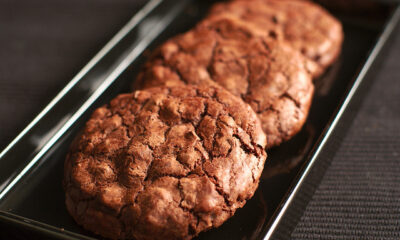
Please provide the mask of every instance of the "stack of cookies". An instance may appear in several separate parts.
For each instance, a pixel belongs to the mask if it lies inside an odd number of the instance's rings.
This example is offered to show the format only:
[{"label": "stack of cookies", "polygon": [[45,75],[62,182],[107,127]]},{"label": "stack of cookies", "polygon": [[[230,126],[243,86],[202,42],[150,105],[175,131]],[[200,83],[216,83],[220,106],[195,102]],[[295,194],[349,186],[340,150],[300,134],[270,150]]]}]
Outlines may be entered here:
[{"label": "stack of cookies", "polygon": [[211,9],[209,15],[193,29],[168,41],[156,49],[134,82],[134,93],[120,95],[108,104],[96,110],[81,134],[74,141],[65,163],[64,183],[67,209],[76,221],[86,229],[111,239],[191,239],[201,232],[221,225],[252,197],[258,185],[266,157],[266,150],[277,146],[293,137],[302,127],[307,117],[314,93],[313,79],[321,75],[338,57],[343,39],[341,24],[325,10],[313,3],[301,0],[236,0],[215,4]]}]

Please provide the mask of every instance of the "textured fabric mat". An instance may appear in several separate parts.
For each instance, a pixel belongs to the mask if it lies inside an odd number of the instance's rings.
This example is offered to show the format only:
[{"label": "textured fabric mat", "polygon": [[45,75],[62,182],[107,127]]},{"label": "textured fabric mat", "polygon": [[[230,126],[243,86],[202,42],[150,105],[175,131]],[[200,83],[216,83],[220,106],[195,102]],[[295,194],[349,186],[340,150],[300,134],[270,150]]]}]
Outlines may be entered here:
[{"label": "textured fabric mat", "polygon": [[362,101],[361,105],[344,138],[336,154],[306,208],[291,237],[297,239],[400,239],[400,101],[400,26],[397,26],[391,40],[385,48],[381,58],[381,62],[363,99],[355,99],[355,101]]},{"label": "textured fabric mat", "polygon": [[18,1],[0,0],[0,149],[4,148],[47,104],[111,38],[133,15],[147,0],[71,0],[67,1],[57,0]]}]

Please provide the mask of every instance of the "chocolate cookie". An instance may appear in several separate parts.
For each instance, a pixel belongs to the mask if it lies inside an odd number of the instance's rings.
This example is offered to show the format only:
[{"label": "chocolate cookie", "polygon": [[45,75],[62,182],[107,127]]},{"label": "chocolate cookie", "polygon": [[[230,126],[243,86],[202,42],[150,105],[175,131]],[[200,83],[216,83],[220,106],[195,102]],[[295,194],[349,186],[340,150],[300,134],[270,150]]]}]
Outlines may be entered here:
[{"label": "chocolate cookie", "polygon": [[139,89],[161,85],[200,84],[208,85],[212,82],[219,84],[235,95],[240,97],[251,106],[261,120],[263,129],[267,136],[267,148],[276,146],[294,136],[301,128],[307,117],[314,90],[310,68],[313,64],[291,48],[286,43],[255,36],[254,30],[244,22],[238,19],[225,18],[217,24],[198,28],[176,37],[162,45],[154,54],[151,60],[147,63],[134,84],[134,88]]},{"label": "chocolate cookie", "polygon": [[232,18],[236,17],[257,28],[257,32],[263,35],[268,35],[273,38],[287,41],[290,46],[298,50],[306,57],[318,64],[319,68],[313,75],[318,76],[330,65],[335,61],[340,52],[343,39],[343,32],[341,23],[321,7],[316,4],[309,1],[299,0],[237,0],[224,3],[215,4],[211,10],[210,15],[202,24],[209,24],[213,25],[213,19],[217,19],[222,16],[227,16]]},{"label": "chocolate cookie", "polygon": [[119,239],[190,239],[201,232],[220,225],[225,221],[253,195],[257,187],[266,157],[265,148],[265,136],[255,114],[247,104],[221,88],[207,88],[182,86],[178,88],[154,88],[117,96],[111,103],[96,110],[91,117],[79,138],[74,141],[65,163],[64,182],[67,208],[74,220],[87,229],[108,238]]}]

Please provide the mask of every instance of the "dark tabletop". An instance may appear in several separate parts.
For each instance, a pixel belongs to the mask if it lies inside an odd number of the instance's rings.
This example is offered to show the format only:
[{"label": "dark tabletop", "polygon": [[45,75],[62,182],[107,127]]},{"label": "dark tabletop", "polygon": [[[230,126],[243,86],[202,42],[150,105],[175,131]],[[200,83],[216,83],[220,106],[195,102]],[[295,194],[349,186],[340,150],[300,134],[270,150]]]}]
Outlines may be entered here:
[{"label": "dark tabletop", "polygon": [[[356,105],[352,118],[347,127],[348,131],[341,141],[336,154],[319,183],[313,195],[292,234],[292,239],[400,239],[400,26],[397,26],[392,37],[384,48],[380,60],[369,77],[371,81],[360,89],[364,93],[356,95]],[[0,150],[11,141],[118,30],[135,12],[145,0],[71,0],[67,1],[55,0],[18,1],[0,0]]]}]

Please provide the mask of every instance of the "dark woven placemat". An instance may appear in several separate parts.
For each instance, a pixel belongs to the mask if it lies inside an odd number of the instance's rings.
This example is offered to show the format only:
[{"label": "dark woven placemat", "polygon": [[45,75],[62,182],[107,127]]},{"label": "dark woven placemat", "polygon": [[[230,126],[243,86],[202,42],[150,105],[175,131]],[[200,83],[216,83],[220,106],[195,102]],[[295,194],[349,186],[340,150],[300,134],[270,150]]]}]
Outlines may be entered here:
[{"label": "dark woven placemat", "polygon": [[46,105],[71,79],[108,41],[133,15],[147,0],[140,0],[50,0],[19,1],[0,0],[0,149],[4,148]]},{"label": "dark woven placemat", "polygon": [[354,99],[361,102],[355,117],[350,125],[346,127],[348,131],[345,135],[336,153],[297,225],[290,238],[298,239],[400,239],[400,84],[400,26],[397,26],[391,40],[384,50],[379,59],[382,61],[374,71],[370,86],[359,89],[364,92],[362,99]]}]

